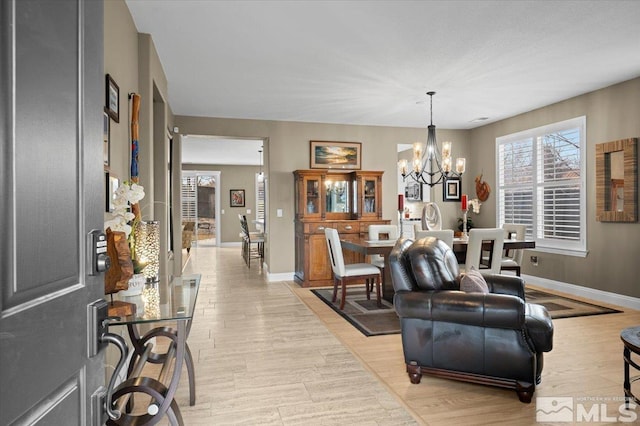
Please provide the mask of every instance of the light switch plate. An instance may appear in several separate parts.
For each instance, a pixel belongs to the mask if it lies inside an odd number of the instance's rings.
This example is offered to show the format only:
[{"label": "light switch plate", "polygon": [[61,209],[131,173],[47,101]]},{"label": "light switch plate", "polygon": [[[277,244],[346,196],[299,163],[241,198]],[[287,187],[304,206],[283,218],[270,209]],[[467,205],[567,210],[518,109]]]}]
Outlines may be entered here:
[{"label": "light switch plate", "polygon": [[277,217],[283,217],[283,209],[277,209]]}]

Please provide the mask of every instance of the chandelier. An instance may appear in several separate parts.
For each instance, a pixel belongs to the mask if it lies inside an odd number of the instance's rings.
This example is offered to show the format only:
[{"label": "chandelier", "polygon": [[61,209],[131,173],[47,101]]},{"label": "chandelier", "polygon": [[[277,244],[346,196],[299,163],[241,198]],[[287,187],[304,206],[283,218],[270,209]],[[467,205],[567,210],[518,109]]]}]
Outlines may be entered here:
[{"label": "chandelier", "polygon": [[427,146],[419,142],[413,143],[413,152],[412,171],[408,170],[408,161],[404,158],[397,163],[404,182],[409,177],[418,183],[428,185],[432,187],[451,177],[459,177],[465,172],[466,158],[456,158],[455,171],[452,171],[451,142],[447,141],[443,142],[442,152],[439,151],[436,139],[436,128],[433,124],[432,99],[435,92],[431,91],[426,94],[430,96],[430,116],[431,122],[428,127]]}]

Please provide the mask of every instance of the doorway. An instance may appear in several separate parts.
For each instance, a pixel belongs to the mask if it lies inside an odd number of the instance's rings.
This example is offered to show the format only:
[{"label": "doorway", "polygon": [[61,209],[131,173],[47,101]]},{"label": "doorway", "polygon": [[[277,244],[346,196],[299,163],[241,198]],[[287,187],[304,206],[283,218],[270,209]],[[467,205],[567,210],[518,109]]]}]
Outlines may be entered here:
[{"label": "doorway", "polygon": [[219,241],[218,232],[219,226],[217,218],[220,217],[220,171],[182,171],[181,198],[182,226],[192,221],[193,225],[193,234],[191,246],[219,246]]}]

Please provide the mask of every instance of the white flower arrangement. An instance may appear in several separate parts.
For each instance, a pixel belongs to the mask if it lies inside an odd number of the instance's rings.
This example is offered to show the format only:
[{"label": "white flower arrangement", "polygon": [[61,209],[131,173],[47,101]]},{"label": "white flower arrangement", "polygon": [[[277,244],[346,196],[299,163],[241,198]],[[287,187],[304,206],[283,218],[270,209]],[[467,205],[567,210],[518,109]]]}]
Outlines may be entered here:
[{"label": "white flower arrangement", "polygon": [[480,212],[480,208],[481,204],[482,204],[478,198],[476,198],[469,201],[469,206],[472,207],[474,213],[479,214]]},{"label": "white flower arrangement", "polygon": [[130,211],[130,206],[136,204],[145,197],[144,189],[140,184],[125,182],[116,189],[113,203],[114,207],[112,214],[112,219],[105,222],[105,229],[109,228],[113,231],[123,231],[128,239],[133,228],[131,223],[135,218],[135,214]]}]

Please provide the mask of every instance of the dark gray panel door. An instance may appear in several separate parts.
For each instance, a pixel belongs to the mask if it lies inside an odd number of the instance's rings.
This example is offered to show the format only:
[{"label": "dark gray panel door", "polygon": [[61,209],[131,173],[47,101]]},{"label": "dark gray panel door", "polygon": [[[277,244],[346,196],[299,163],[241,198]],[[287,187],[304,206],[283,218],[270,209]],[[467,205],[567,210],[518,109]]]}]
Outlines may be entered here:
[{"label": "dark gray panel door", "polygon": [[89,276],[86,264],[86,236],[90,229],[103,229],[104,193],[104,173],[102,169],[101,134],[104,99],[103,45],[103,1],[59,0],[0,0],[0,232],[0,424],[85,425],[91,423],[90,395],[104,382],[103,353],[89,359],[87,347],[87,305],[104,294],[103,275]]}]

